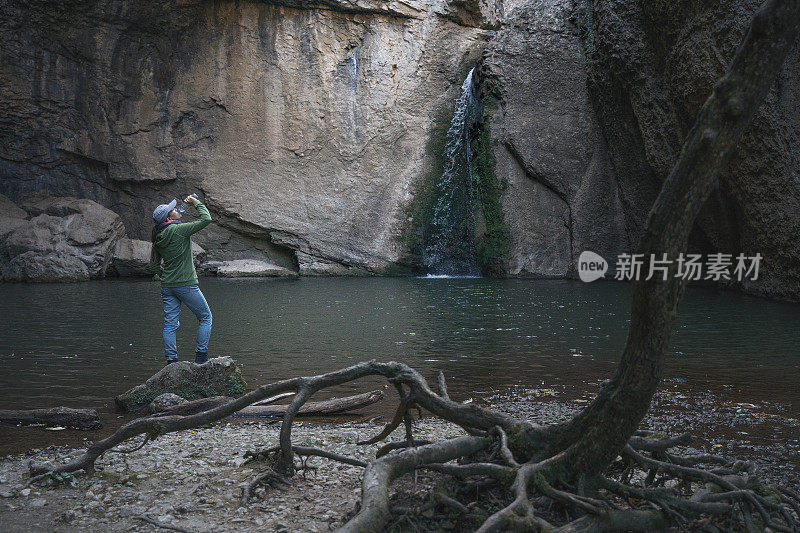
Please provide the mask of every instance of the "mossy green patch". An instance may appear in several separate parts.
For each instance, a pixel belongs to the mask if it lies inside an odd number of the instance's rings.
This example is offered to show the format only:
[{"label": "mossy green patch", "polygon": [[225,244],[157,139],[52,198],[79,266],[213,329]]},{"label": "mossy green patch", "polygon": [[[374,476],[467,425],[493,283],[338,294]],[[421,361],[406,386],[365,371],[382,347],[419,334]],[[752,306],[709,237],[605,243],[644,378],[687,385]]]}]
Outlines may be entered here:
[{"label": "mossy green patch", "polygon": [[478,261],[485,276],[504,277],[507,271],[511,241],[510,230],[504,219],[501,198],[503,190],[507,185],[505,180],[498,180],[495,170],[496,163],[492,149],[489,117],[496,104],[492,98],[484,104],[483,119],[479,125],[472,142],[472,148],[474,153],[472,174],[474,182],[474,188],[478,191],[484,224],[481,232],[476,232],[475,243]]},{"label": "mossy green patch", "polygon": [[435,119],[425,150],[428,167],[420,182],[415,185],[415,189],[412,199],[406,207],[407,222],[397,240],[403,248],[404,252],[398,264],[412,272],[421,270],[425,246],[434,215],[434,210],[438,200],[437,189],[437,183],[443,172],[445,162],[443,156],[447,141],[447,133],[449,126],[449,118],[443,111]]}]

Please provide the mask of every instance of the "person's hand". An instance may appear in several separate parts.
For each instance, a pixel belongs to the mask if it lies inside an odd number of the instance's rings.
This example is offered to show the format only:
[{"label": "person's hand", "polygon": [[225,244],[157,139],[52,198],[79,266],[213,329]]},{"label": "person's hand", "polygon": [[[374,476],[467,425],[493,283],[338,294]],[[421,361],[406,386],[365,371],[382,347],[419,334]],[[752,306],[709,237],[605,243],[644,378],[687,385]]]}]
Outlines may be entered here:
[{"label": "person's hand", "polygon": [[196,199],[195,197],[190,195],[191,196],[187,196],[184,200],[184,204],[185,203],[192,205],[194,204]]}]

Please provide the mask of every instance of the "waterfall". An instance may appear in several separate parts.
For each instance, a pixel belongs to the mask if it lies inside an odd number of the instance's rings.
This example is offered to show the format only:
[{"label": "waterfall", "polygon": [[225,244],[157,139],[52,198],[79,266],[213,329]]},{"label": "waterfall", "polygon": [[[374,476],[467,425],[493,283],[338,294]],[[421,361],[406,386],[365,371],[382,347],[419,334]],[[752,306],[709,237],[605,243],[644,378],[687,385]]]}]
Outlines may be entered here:
[{"label": "waterfall", "polygon": [[436,202],[425,244],[423,262],[428,274],[456,276],[479,276],[481,272],[476,258],[474,239],[474,209],[477,204],[478,194],[473,175],[470,130],[480,116],[481,106],[476,96],[473,81],[474,67],[464,81],[446,137],[446,144],[443,154],[443,172],[436,185]]}]

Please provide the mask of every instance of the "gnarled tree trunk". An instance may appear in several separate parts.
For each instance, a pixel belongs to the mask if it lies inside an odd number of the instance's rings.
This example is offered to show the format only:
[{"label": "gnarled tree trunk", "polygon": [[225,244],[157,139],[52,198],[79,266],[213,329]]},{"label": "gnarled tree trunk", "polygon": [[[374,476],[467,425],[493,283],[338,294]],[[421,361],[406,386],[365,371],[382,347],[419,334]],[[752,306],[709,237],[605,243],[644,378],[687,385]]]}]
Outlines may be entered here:
[{"label": "gnarled tree trunk", "polygon": [[796,40],[800,26],[800,2],[793,0],[769,0],[755,16],[748,31],[724,77],[718,81],[699,114],[684,143],[680,157],[667,178],[649,215],[645,232],[636,250],[644,259],[668,257],[672,262],[666,282],[656,276],[649,280],[634,281],[629,334],[618,371],[592,404],[570,421],[554,430],[558,437],[547,446],[552,451],[571,449],[565,464],[573,474],[588,474],[601,472],[621,451],[639,425],[648,409],[661,377],[665,353],[686,282],[676,276],[675,259],[686,251],[688,237],[700,210],[711,192],[717,179],[732,158],[739,140],[772,86]]}]

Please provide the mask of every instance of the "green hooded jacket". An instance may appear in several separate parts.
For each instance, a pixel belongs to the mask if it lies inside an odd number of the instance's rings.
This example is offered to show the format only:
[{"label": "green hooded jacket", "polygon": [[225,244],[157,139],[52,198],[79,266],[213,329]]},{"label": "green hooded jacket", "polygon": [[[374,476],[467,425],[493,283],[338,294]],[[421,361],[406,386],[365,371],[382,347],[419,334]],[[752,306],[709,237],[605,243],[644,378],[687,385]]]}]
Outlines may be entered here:
[{"label": "green hooded jacket", "polygon": [[[193,222],[177,224],[171,224],[159,232],[152,248],[149,270],[155,274],[154,279],[160,279],[163,287],[179,287],[199,284],[194,264],[190,236],[204,228],[212,221],[209,211],[201,202],[195,200],[194,205],[200,215],[200,219]],[[161,263],[163,259],[163,267]]]}]

